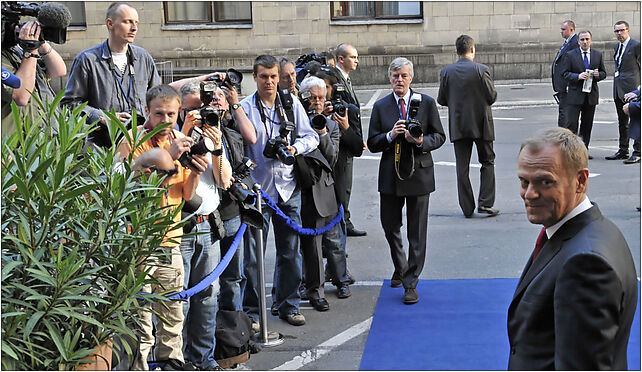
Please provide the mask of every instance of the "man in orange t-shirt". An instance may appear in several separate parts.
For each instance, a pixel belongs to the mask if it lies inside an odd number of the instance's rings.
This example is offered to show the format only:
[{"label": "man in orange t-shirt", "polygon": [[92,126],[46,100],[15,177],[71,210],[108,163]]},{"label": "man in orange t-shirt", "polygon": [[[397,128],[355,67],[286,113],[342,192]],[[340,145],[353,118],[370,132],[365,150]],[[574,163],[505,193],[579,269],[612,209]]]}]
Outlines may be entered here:
[{"label": "man in orange t-shirt", "polygon": [[[154,148],[164,149],[169,153],[174,164],[174,169],[159,169],[153,164],[136,164],[144,171],[151,170],[163,173],[169,177],[165,182],[169,188],[160,206],[178,206],[183,199],[190,200],[194,195],[200,176],[208,166],[208,158],[204,155],[193,155],[192,169],[182,167],[178,159],[183,153],[190,150],[192,139],[173,129],[181,106],[180,94],[168,85],[158,85],[147,91],[146,98],[146,113],[148,118],[144,126],[139,127],[139,131],[151,131],[159,125],[168,122],[172,124],[133,150],[134,159]],[[169,301],[164,303],[154,303],[152,308],[166,318],[167,322],[158,321],[156,325],[156,340],[154,337],[151,311],[146,311],[141,314],[142,329],[138,329],[139,339],[139,352],[134,361],[133,370],[148,370],[147,358],[156,341],[154,360],[172,363],[183,364],[182,342],[183,314],[181,301]],[[177,228],[168,233],[164,245],[170,249],[171,261],[169,265],[154,264],[149,273],[160,283],[154,286],[149,285],[143,288],[143,292],[159,292],[169,290],[181,291],[184,281],[183,263],[179,247],[182,228]],[[128,142],[123,141],[118,150],[125,157],[132,151]],[[180,222],[180,212],[174,217],[175,222]]]}]

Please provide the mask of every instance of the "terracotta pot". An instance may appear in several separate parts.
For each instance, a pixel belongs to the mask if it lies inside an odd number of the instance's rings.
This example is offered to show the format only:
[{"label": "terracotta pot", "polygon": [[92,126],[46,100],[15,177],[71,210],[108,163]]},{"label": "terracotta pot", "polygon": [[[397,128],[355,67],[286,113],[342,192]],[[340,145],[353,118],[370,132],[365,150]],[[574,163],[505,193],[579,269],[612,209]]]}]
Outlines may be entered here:
[{"label": "terracotta pot", "polygon": [[77,371],[89,370],[93,370],[110,371],[112,368],[112,341],[107,341],[106,343],[96,348],[96,352],[91,356],[89,358],[93,361],[90,363],[78,365],[75,369]]}]

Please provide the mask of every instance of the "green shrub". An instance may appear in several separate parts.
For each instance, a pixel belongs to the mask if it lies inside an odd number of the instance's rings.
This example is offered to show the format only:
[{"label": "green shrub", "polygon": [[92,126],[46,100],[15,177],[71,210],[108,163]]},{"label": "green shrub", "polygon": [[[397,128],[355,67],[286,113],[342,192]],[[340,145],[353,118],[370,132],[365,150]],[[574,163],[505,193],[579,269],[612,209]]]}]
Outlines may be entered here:
[{"label": "green shrub", "polygon": [[[172,215],[159,207],[162,194],[161,179],[153,175],[148,178],[135,175],[130,166],[131,156],[119,165],[115,146],[107,150],[85,149],[84,143],[88,133],[81,107],[73,109],[62,107],[56,112],[62,92],[50,106],[41,105],[44,115],[39,118],[20,117],[14,103],[13,114],[17,130],[11,137],[2,139],[2,202],[1,206],[2,288],[2,368],[6,370],[47,370],[70,369],[87,361],[97,346],[116,338],[134,338],[133,329],[138,325],[138,314],[145,302],[166,300],[164,294],[139,294],[143,285],[154,282],[141,263],[155,261],[166,253],[161,244],[163,237],[172,227]],[[135,131],[132,139],[112,112],[108,127],[112,141],[123,135],[133,149],[162,128],[144,135]],[[58,134],[54,135],[49,124],[54,116],[58,122]],[[123,346],[131,359],[132,351],[125,341]]]}]

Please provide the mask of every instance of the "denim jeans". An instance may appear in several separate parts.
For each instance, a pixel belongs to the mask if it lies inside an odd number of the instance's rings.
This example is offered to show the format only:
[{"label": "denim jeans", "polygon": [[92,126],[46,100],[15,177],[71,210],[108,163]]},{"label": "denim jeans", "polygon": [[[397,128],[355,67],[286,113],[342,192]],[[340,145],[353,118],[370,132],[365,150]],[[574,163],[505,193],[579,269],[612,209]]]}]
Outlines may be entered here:
[{"label": "denim jeans", "polygon": [[[241,292],[241,284],[244,278],[243,271],[243,240],[241,240],[231,261],[226,269],[221,275],[219,279],[220,287],[219,299],[218,300],[219,309],[228,310],[243,310]],[[241,219],[239,215],[228,220],[224,221],[225,232],[226,236],[220,242],[220,252],[221,258],[226,254],[232,243],[241,224]]]},{"label": "denim jeans", "polygon": [[[201,369],[212,369],[218,365],[214,358],[216,319],[218,308],[218,302],[217,295],[219,291],[219,284],[217,280],[204,290],[192,296],[184,303],[183,310],[185,317],[183,332],[183,353],[186,361],[190,361]],[[185,288],[191,288],[212,272],[220,260],[219,241],[211,242],[210,223],[206,220],[193,228],[191,232],[209,232],[205,234],[182,238],[180,248],[183,259],[185,278],[184,283]]]},{"label": "denim jeans", "polygon": [[[273,302],[275,302],[281,316],[299,312],[300,295],[299,288],[302,278],[302,259],[299,249],[299,236],[278,216],[274,216],[272,223],[274,230],[276,251],[275,278],[273,286],[275,290]],[[243,292],[243,304],[244,310],[253,321],[259,321],[259,283],[255,234],[257,230],[252,228],[245,238],[244,265],[246,280]],[[298,187],[286,203],[280,197],[276,205],[299,226],[301,225],[300,211],[301,203],[301,193]],[[264,220],[263,239],[266,243],[269,229],[269,223],[275,212],[263,202],[262,209]],[[264,255],[266,245],[265,243],[263,249]]]}]

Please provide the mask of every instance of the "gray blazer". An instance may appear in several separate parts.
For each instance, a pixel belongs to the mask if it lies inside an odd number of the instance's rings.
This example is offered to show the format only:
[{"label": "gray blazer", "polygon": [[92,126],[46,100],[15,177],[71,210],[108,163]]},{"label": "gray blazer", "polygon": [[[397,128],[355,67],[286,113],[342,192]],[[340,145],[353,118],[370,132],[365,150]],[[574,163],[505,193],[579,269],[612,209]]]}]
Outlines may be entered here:
[{"label": "gray blazer", "polygon": [[[334,216],[338,211],[338,205],[334,187],[334,181],[332,173],[324,170],[320,180],[311,186],[312,195],[317,213],[322,217]],[[340,133],[338,124],[334,120],[326,119],[327,134],[323,136],[319,136],[319,142],[318,149],[331,167],[336,163],[339,150]]]},{"label": "gray blazer", "polygon": [[497,98],[497,94],[487,66],[472,61],[466,58],[461,58],[455,63],[442,68],[440,79],[440,84],[437,101],[440,105],[449,107],[449,135],[451,142],[463,139],[478,139],[490,141],[495,140],[494,127],[491,106]]}]

